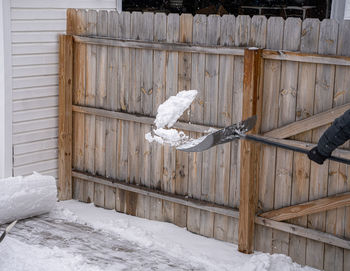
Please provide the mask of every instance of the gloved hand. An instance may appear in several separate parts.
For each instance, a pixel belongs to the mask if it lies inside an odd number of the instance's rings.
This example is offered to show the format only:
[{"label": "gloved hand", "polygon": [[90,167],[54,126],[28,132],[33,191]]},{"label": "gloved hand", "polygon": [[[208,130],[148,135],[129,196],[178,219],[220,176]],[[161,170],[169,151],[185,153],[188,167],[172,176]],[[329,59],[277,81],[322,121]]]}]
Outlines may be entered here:
[{"label": "gloved hand", "polygon": [[328,157],[323,155],[318,151],[317,146],[313,148],[308,152],[307,156],[308,154],[309,159],[321,165],[323,164],[323,163]]}]

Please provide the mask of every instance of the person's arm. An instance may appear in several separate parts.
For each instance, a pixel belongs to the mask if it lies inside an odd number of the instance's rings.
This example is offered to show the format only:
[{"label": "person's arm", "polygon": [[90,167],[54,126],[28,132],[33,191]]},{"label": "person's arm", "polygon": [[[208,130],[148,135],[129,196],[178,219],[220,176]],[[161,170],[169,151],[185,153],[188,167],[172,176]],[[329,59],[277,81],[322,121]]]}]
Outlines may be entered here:
[{"label": "person's arm", "polygon": [[336,119],[333,123],[323,134],[318,142],[317,146],[310,150],[308,154],[309,158],[319,164],[323,164],[326,159],[331,156],[331,153],[339,146],[345,143],[350,137],[350,109],[343,114],[343,115]]}]

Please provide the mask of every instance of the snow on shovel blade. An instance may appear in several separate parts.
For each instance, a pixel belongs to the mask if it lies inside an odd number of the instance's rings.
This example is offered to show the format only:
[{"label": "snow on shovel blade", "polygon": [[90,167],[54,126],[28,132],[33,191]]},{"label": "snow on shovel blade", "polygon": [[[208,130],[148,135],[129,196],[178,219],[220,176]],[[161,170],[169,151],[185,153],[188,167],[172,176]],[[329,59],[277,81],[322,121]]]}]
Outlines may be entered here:
[{"label": "snow on shovel blade", "polygon": [[196,140],[188,142],[177,147],[177,150],[188,152],[201,152],[206,150],[214,146],[232,141],[239,138],[246,132],[252,129],[255,125],[257,119],[256,115],[243,121],[224,128]]}]

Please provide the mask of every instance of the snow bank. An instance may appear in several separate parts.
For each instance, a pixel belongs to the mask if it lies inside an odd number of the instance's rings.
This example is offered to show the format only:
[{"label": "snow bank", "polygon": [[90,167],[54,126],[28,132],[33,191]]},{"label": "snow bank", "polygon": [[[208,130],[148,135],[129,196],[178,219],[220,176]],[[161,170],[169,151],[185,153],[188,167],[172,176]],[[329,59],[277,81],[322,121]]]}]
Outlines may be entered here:
[{"label": "snow bank", "polygon": [[56,182],[54,178],[50,176],[45,176],[35,173],[33,175],[25,177],[20,176],[18,177],[12,177],[0,180],[0,224],[11,222],[15,220],[27,218],[49,212],[54,207],[57,200],[57,193]]},{"label": "snow bank", "polygon": [[185,228],[181,228],[169,223],[160,222],[143,219],[118,213],[112,210],[108,210],[97,208],[92,204],[89,205],[72,200],[58,203],[58,208],[49,214],[54,218],[63,218],[72,222],[86,224],[96,229],[111,232],[142,247],[147,251],[153,250],[157,250],[183,260],[192,264],[195,270],[199,270],[222,271],[226,270],[251,271],[306,271],[317,270],[306,266],[304,267],[292,262],[291,258],[287,256],[279,254],[268,254],[257,252],[249,255],[238,252],[236,245],[229,243],[211,239],[188,232]]}]

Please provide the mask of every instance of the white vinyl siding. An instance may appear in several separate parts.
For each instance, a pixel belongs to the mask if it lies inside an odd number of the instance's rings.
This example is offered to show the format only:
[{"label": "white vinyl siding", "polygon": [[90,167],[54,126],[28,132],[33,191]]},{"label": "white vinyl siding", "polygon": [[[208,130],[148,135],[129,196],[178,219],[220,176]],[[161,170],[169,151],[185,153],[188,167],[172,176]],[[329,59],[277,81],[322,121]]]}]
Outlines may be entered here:
[{"label": "white vinyl siding", "polygon": [[57,155],[58,113],[58,35],[65,32],[66,24],[66,8],[75,8],[115,9],[117,5],[117,0],[64,0],[60,1],[50,0],[11,0],[11,38],[12,60],[12,108],[13,134],[12,138],[13,150],[13,175],[27,175],[35,171],[57,177],[58,159]]},{"label": "white vinyl siding", "polygon": [[344,20],[350,20],[350,1],[348,0],[346,0],[345,4],[344,15]]}]

